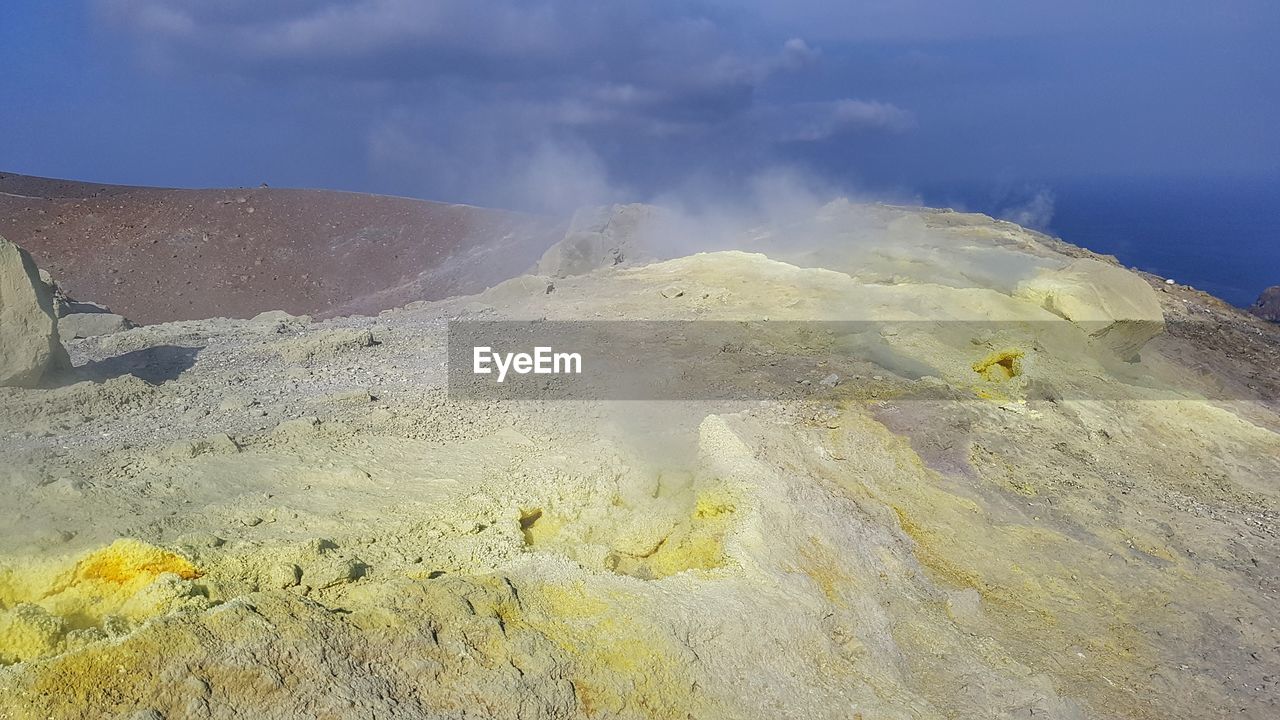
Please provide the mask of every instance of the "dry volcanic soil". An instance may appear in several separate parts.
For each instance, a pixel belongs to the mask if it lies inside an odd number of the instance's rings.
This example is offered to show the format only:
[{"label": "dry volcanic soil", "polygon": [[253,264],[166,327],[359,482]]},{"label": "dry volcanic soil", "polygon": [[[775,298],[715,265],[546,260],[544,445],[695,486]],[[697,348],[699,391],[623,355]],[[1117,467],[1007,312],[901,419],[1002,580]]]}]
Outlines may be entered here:
[{"label": "dry volcanic soil", "polygon": [[[285,191],[202,191],[155,198],[153,220],[132,188],[66,196],[28,184],[9,191],[38,198],[2,231],[80,300],[98,300],[145,326],[64,341],[70,357],[33,387],[0,387],[0,718],[1027,718],[1272,718],[1280,716],[1280,418],[1276,327],[1199,294],[1009,223],[947,211],[834,202],[803,218],[753,228],[730,250],[646,253],[646,244],[670,230],[660,211],[634,206],[591,211],[513,264],[505,279],[479,274],[427,298],[384,292],[453,265],[406,257],[369,271],[359,242],[343,257],[353,211],[288,214],[302,196]],[[639,368],[574,399],[469,394],[450,384],[449,323],[679,324],[684,338],[739,325],[752,331],[705,354],[637,358],[627,341],[578,348],[587,379],[592,362]],[[551,232],[555,223],[473,209],[412,205],[449,224],[435,247],[461,264],[468,233]],[[311,247],[276,243],[258,272],[238,218],[254,209],[290,223],[340,224]],[[705,378],[718,392],[664,400],[637,395],[660,369],[664,378]],[[196,230],[179,256],[145,264],[148,228],[177,226]],[[200,317],[220,282],[244,282],[244,303]],[[417,219],[372,205],[359,227],[417,227]],[[498,256],[502,243],[476,248],[478,268]],[[129,224],[101,245],[78,238]],[[548,392],[576,379],[546,378]]]}]

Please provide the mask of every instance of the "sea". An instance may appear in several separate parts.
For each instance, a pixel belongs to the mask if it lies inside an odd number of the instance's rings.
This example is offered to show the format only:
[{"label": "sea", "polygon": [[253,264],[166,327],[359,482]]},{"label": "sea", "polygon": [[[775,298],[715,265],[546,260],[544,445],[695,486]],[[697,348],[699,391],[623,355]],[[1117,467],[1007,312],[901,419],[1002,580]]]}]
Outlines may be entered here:
[{"label": "sea", "polygon": [[1028,221],[1039,230],[1100,253],[1115,255],[1125,265],[1148,271],[1207,292],[1241,308],[1253,304],[1264,288],[1280,284],[1280,177],[1264,180],[1214,180],[1120,179],[1076,180],[1025,184],[1016,191],[981,186],[940,188],[922,194],[926,205],[964,206],[966,210]]}]

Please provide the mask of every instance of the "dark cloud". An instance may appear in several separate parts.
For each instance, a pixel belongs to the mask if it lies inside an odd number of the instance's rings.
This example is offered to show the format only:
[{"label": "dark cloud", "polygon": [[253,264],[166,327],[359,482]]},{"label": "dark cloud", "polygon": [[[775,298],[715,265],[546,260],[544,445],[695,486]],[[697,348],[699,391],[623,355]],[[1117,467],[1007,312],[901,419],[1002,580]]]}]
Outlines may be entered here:
[{"label": "dark cloud", "polygon": [[[215,73],[254,82],[329,94],[342,102],[358,95],[373,110],[366,129],[372,169],[407,178],[416,172],[421,179],[412,192],[428,192],[439,186],[443,167],[456,187],[475,185],[483,201],[521,201],[495,188],[526,185],[519,178],[528,164],[578,170],[593,179],[585,184],[625,185],[636,154],[662,140],[676,167],[687,143],[713,141],[767,147],[774,141],[829,139],[851,129],[901,131],[910,127],[910,113],[884,101],[815,97],[789,103],[767,98],[771,87],[782,85],[821,62],[821,51],[802,38],[756,25],[751,10],[713,3],[663,2],[630,3],[593,0],[441,0],[433,2],[414,0],[292,0],[281,3],[187,0],[100,0],[98,10],[110,25],[130,33],[153,68],[167,72]],[[540,207],[564,192],[523,203]]]},{"label": "dark cloud", "polygon": [[[88,58],[89,76],[66,71],[64,88],[111,88],[80,98],[94,117],[111,117],[85,133],[68,132],[49,145],[85,164],[111,147],[149,171],[135,174],[151,182],[200,184],[253,171],[252,181],[333,186],[538,209],[615,197],[646,198],[676,187],[747,186],[762,169],[796,167],[830,183],[899,189],[996,177],[1033,182],[1088,175],[1275,172],[1280,96],[1273,28],[1280,22],[1280,5],[1254,0],[1104,1],[905,0],[861,2],[825,0],[527,0],[90,0],[100,42],[73,47]],[[6,123],[35,138],[63,114],[42,112],[38,97],[25,97]]]},{"label": "dark cloud", "polygon": [[[594,77],[634,83],[692,75],[736,81],[766,73],[771,60],[757,56],[758,49],[745,46],[722,11],[681,2],[630,3],[583,0],[350,0],[294,0],[282,3],[206,2],[199,0],[98,0],[103,17],[136,35],[137,40],[161,51],[173,62],[218,58],[242,73],[299,73],[403,79],[448,76],[481,79],[523,78],[532,73]],[[775,50],[792,62],[808,48],[791,44]]]}]

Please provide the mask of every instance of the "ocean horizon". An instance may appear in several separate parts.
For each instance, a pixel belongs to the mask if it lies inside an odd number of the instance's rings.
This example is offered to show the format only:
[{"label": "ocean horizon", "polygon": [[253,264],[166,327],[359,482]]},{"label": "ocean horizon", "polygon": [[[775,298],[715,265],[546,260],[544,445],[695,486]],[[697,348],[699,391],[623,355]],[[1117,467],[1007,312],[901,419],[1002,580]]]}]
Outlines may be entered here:
[{"label": "ocean horizon", "polygon": [[[1036,229],[1093,251],[1116,256],[1122,263],[1210,293],[1240,308],[1252,305],[1264,288],[1280,284],[1280,177],[1262,180],[1173,180],[1101,179],[1065,181],[1034,186],[1043,197]],[[958,193],[952,190],[923,193],[926,204],[950,206],[1009,218],[1012,210],[1026,204],[1026,199],[1012,200],[1009,192],[970,189]]]}]

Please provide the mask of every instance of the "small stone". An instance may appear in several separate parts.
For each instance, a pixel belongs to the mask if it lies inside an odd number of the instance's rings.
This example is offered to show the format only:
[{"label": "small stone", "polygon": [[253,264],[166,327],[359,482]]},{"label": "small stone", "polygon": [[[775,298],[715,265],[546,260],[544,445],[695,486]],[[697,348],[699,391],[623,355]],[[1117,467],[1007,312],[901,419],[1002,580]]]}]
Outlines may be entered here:
[{"label": "small stone", "polygon": [[207,454],[234,454],[239,452],[240,448],[228,435],[221,433],[216,433],[199,440],[180,440],[170,444],[161,454],[161,458],[169,460],[186,460]]},{"label": "small stone", "polygon": [[673,285],[665,288],[661,291],[661,295],[665,298],[671,299],[680,297],[684,295],[684,290],[678,286]]},{"label": "small stone", "polygon": [[304,553],[309,557],[316,558],[321,557],[338,548],[337,544],[333,540],[326,538],[314,538],[306,542]]},{"label": "small stone", "polygon": [[67,496],[79,498],[84,496],[86,489],[90,487],[88,483],[82,479],[70,477],[59,477],[44,485],[45,490],[51,492],[57,492]]},{"label": "small stone", "polygon": [[197,454],[197,443],[192,440],[179,440],[167,446],[161,454],[162,458],[173,460],[182,460],[194,458]]},{"label": "small stone", "polygon": [[820,382],[821,385],[832,388],[836,387],[840,382],[839,375],[832,373],[823,378]]},{"label": "small stone", "polygon": [[272,325],[273,326],[278,323],[286,323],[293,322],[306,318],[300,318],[282,310],[272,310],[259,313],[249,320],[250,323],[259,324]]},{"label": "small stone", "polygon": [[338,479],[344,482],[357,485],[367,483],[372,479],[369,473],[360,468],[352,466],[340,469],[335,472]]},{"label": "small stone", "polygon": [[278,589],[285,589],[293,587],[299,584],[302,576],[302,570],[296,565],[292,563],[280,563],[272,567],[269,576],[269,581],[272,587]]}]

